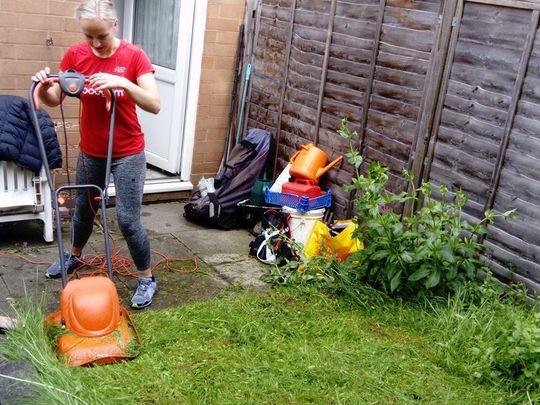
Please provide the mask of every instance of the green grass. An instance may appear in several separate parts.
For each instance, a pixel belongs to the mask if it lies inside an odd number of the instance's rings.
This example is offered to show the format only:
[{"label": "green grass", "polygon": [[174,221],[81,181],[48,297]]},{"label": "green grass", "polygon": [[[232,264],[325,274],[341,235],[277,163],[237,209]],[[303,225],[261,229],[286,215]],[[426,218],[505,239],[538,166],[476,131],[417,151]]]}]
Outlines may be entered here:
[{"label": "green grass", "polygon": [[41,374],[39,403],[173,404],[188,403],[236,404],[241,403],[322,403],[394,403],[504,404],[523,401],[523,393],[511,393],[504,384],[483,384],[460,368],[449,364],[430,330],[437,323],[417,307],[370,297],[362,309],[312,290],[276,289],[267,294],[230,293],[204,303],[196,303],[164,311],[149,311],[136,315],[135,320],[144,342],[143,352],[135,360],[118,364],[91,368],[68,368],[56,362],[42,332],[32,333],[27,331],[41,328],[39,311],[23,312],[26,328],[10,333],[10,342],[3,347],[4,356],[11,358],[30,358]]}]

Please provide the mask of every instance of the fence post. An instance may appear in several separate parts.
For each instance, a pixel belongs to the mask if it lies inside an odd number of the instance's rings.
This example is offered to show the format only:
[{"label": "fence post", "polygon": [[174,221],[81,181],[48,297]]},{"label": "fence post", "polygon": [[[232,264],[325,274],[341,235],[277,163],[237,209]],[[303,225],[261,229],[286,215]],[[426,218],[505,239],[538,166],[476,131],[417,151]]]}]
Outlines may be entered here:
[{"label": "fence post", "polygon": [[[418,188],[421,183],[430,136],[436,114],[437,100],[444,97],[440,89],[445,88],[442,84],[444,71],[448,66],[447,61],[453,57],[448,55],[451,39],[451,34],[455,24],[457,4],[459,0],[451,0],[444,3],[438,29],[434,40],[429,69],[427,74],[414,137],[411,150],[409,157],[408,168],[414,176],[413,184],[414,188]],[[405,216],[412,214],[415,208],[413,200],[409,200],[404,204],[402,214]],[[410,184],[407,191],[411,191]]]},{"label": "fence post", "polygon": [[334,27],[334,23],[337,1],[338,0],[332,0],[326,39],[322,70],[321,75],[321,80],[318,97],[317,112],[315,123],[314,144],[318,146],[319,138],[320,122],[322,111],[322,106],[324,98],[324,90],[326,82],[328,66],[328,62],[332,37]]},{"label": "fence post", "polygon": [[276,131],[276,141],[274,153],[275,153],[273,167],[273,175],[276,176],[277,163],[279,152],[279,147],[281,127],[283,106],[287,82],[287,77],[289,65],[291,49],[292,45],[292,38],[294,30],[294,25],[296,8],[297,0],[293,0],[291,4],[291,12],[290,21],[287,44],[285,62],[283,68],[283,81],[280,96],[280,101],[278,113],[278,119]]}]

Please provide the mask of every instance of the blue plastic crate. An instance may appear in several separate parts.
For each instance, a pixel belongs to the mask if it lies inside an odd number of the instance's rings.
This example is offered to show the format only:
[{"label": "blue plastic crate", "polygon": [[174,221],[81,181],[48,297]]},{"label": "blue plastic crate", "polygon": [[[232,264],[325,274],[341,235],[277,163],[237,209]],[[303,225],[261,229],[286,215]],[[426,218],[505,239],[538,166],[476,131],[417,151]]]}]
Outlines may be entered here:
[{"label": "blue plastic crate", "polygon": [[271,192],[269,187],[265,187],[265,202],[271,204],[285,206],[293,208],[299,211],[304,212],[317,209],[330,207],[332,202],[332,195],[331,190],[324,194],[318,197],[312,198],[305,196],[300,196],[292,194],[277,192]]}]

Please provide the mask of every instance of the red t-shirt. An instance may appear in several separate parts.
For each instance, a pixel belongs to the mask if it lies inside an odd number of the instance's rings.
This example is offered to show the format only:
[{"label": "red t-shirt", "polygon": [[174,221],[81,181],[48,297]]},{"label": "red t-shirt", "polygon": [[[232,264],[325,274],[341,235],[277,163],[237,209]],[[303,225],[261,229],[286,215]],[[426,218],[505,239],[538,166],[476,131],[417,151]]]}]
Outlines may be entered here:
[{"label": "red t-shirt", "polygon": [[[99,58],[92,51],[90,45],[86,42],[74,45],[67,50],[60,63],[60,70],[65,72],[69,69],[73,69],[85,75],[91,75],[98,72],[108,73],[125,77],[136,84],[138,76],[155,71],[148,57],[142,49],[121,40],[120,46],[113,55],[107,58]],[[110,118],[111,114],[106,111],[105,98],[102,92],[98,91],[87,85],[80,96],[82,106],[81,121],[81,133],[80,150],[89,155],[97,157],[106,157],[108,142]],[[116,111],[113,150],[113,157],[121,157],[135,154],[143,151],[145,146],[143,133],[136,114],[136,105],[124,89],[115,89],[116,101]]]}]

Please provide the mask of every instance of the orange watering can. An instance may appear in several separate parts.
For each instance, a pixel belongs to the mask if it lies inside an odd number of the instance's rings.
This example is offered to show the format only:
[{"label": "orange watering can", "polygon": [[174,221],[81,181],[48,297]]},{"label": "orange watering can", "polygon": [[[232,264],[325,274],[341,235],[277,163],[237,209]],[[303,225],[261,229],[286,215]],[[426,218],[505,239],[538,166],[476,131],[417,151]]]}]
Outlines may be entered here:
[{"label": "orange watering can", "polygon": [[332,167],[343,159],[343,156],[340,156],[327,165],[328,158],[326,153],[312,144],[308,144],[306,145],[302,145],[300,150],[295,153],[290,159],[291,166],[290,171],[291,176],[307,179],[317,183],[321,176]]}]

